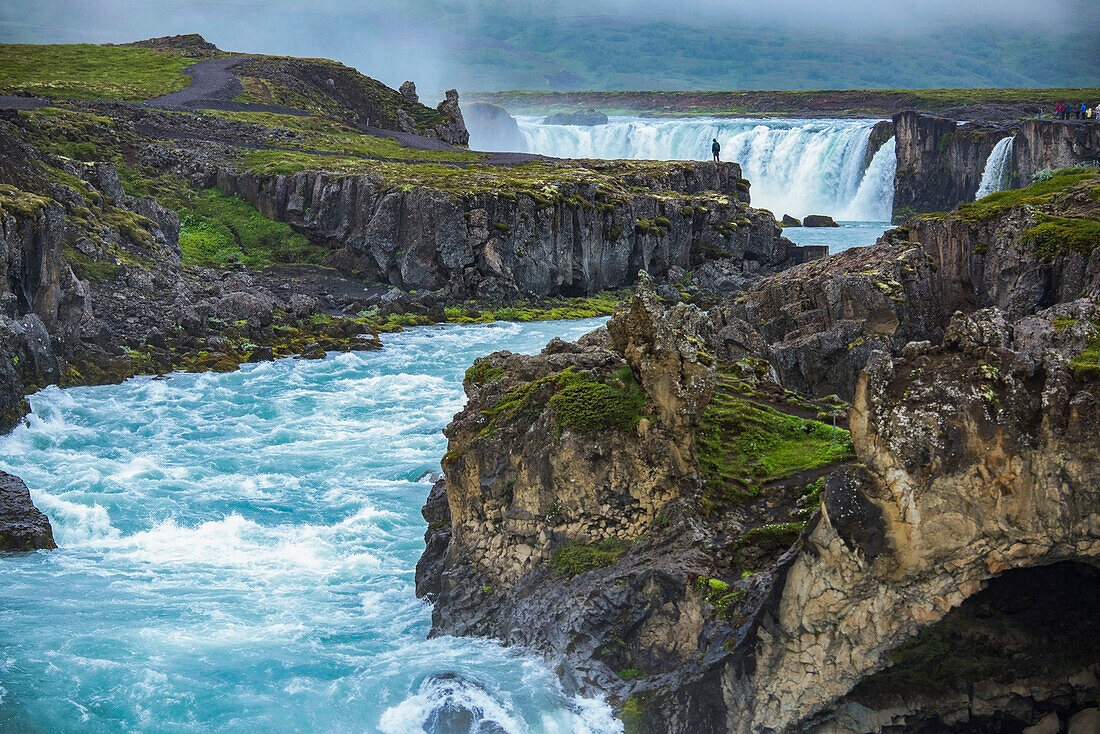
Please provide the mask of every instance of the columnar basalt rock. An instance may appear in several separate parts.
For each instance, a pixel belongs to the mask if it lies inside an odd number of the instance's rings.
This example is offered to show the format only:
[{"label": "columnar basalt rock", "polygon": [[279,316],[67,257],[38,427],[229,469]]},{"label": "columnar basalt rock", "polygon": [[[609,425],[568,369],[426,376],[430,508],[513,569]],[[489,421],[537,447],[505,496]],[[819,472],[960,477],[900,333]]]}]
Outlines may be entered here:
[{"label": "columnar basalt rock", "polygon": [[784,238],[769,214],[748,207],[748,189],[736,164],[696,163],[672,169],[660,176],[627,176],[632,192],[608,203],[595,186],[563,182],[548,201],[529,193],[459,193],[428,188],[393,190],[371,176],[348,177],[311,172],[265,179],[221,167],[205,173],[206,185],[217,185],[254,203],[265,215],[289,223],[334,248],[333,262],[348,272],[386,281],[403,289],[446,289],[450,296],[496,300],[523,295],[582,295],[632,284],[640,269],[660,277],[674,267],[689,269],[712,260],[727,259],[755,274],[801,261],[801,250]]}]

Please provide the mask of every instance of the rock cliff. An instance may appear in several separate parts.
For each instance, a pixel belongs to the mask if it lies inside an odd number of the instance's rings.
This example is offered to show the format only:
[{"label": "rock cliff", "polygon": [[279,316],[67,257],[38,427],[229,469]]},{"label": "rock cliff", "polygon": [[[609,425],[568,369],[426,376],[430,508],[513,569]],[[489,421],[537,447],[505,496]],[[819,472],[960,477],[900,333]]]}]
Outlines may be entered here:
[{"label": "rock cliff", "polygon": [[[1100,563],[1100,444],[1092,428],[1100,418],[1100,285],[1096,241],[1076,238],[1096,225],[1095,173],[1081,172],[1017,194],[1015,200],[961,207],[950,215],[917,219],[875,245],[772,275],[707,314],[677,308],[663,314],[643,285],[630,309],[575,345],[553,343],[536,358],[497,354],[475,364],[466,377],[470,402],[448,430],[450,450],[428,506],[428,548],[418,570],[418,592],[434,600],[434,633],[489,635],[545,651],[570,686],[609,693],[631,732],[813,732],[1018,730],[1041,725],[1055,732],[1090,719],[1099,688],[1094,584]],[[852,397],[847,433],[826,423],[844,407],[831,392]]]},{"label": "rock cliff", "polygon": [[774,269],[801,261],[801,249],[784,239],[770,215],[748,207],[748,187],[736,164],[689,163],[654,174],[625,175],[622,188],[610,192],[593,183],[563,181],[539,190],[459,192],[422,187],[395,190],[372,176],[344,176],[309,172],[266,179],[224,167],[205,171],[205,185],[216,185],[251,202],[268,217],[287,222],[336,251],[331,261],[347,272],[404,289],[445,290],[448,298],[500,300],[529,295],[581,295],[631,284],[640,269],[661,277],[672,268],[691,269],[713,259]]},{"label": "rock cliff", "polygon": [[1027,186],[1038,171],[1092,163],[1100,160],[1100,127],[1086,122],[1029,119],[1017,122],[986,123],[973,121],[959,121],[912,112],[903,112],[893,117],[897,162],[893,208],[895,221],[903,221],[913,214],[948,210],[960,203],[974,200],[989,156],[998,141],[1010,135],[1015,137],[1008,174],[1012,189]]},{"label": "rock cliff", "polygon": [[32,504],[28,488],[20,478],[0,471],[0,551],[25,551],[56,548],[49,519]]}]

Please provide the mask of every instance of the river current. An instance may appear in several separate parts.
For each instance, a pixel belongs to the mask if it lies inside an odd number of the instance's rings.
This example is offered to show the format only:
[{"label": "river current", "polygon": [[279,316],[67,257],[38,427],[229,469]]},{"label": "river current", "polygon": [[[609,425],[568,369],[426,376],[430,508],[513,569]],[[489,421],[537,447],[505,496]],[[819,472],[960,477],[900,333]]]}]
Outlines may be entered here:
[{"label": "river current", "polygon": [[554,335],[572,340],[603,321],[424,327],[384,337],[385,350],[252,365],[230,374],[174,374],[166,379],[136,378],[116,386],[45,390],[32,397],[28,423],[0,440],[0,467],[25,478],[36,504],[52,518],[58,551],[0,555],[0,732],[26,734],[125,732],[439,732],[600,734],[623,731],[604,702],[566,695],[544,661],[481,639],[428,638],[431,608],[414,597],[414,566],[423,549],[424,523],[419,512],[446,445],[440,431],[464,403],[461,377],[474,358],[498,349],[535,353]]}]

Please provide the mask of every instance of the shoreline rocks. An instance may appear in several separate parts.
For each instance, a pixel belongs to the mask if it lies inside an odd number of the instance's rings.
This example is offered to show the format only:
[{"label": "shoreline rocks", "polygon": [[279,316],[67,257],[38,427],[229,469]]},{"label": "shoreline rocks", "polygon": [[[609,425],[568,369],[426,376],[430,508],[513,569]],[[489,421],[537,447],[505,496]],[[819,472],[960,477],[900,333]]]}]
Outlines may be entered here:
[{"label": "shoreline rocks", "polygon": [[57,548],[48,517],[33,505],[27,486],[19,477],[0,471],[0,551],[27,551]]}]

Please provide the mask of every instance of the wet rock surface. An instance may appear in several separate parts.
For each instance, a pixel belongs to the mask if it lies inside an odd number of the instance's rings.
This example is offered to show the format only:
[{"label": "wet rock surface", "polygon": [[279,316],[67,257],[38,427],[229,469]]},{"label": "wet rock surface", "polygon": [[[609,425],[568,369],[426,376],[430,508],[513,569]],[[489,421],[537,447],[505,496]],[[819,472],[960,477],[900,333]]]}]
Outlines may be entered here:
[{"label": "wet rock surface", "polygon": [[28,488],[20,478],[5,472],[0,472],[0,551],[25,551],[56,548],[49,519],[32,504]]}]

